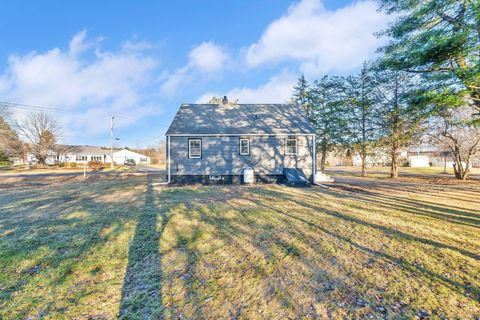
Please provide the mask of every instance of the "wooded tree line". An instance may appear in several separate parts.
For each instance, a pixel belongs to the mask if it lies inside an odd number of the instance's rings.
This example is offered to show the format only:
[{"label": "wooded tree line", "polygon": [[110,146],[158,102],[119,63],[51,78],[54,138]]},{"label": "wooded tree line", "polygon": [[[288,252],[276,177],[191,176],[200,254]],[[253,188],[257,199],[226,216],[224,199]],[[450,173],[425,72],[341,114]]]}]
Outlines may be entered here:
[{"label": "wooded tree line", "polygon": [[302,74],[294,90],[293,100],[303,108],[317,131],[317,145],[320,158],[320,169],[324,171],[327,154],[335,147],[341,146],[357,152],[362,161],[362,175],[366,174],[366,158],[380,147],[387,149],[391,162],[391,178],[398,177],[399,154],[401,150],[420,137],[427,137],[434,143],[441,144],[450,151],[453,157],[455,174],[458,179],[467,179],[472,158],[480,149],[480,1],[443,1],[379,0],[380,9],[389,14],[395,15],[396,19],[386,30],[380,31],[378,35],[389,39],[388,44],[379,50],[381,55],[377,61],[365,63],[358,74],[344,77],[328,75],[309,83]]}]

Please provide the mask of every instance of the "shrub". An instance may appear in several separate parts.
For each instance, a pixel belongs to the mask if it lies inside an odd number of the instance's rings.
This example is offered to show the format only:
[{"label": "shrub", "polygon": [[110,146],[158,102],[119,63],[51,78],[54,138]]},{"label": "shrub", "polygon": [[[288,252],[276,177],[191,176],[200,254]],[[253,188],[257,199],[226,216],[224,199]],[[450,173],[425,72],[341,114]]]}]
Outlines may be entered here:
[{"label": "shrub", "polygon": [[89,161],[88,163],[88,167],[95,170],[99,170],[104,168],[104,164],[102,162],[98,161]]},{"label": "shrub", "polygon": [[57,165],[61,168],[69,166],[68,165],[68,163],[64,162],[61,162]]},{"label": "shrub", "polygon": [[0,162],[0,166],[8,166],[12,164],[9,160],[1,160]]},{"label": "shrub", "polygon": [[76,168],[77,167],[77,163],[75,162],[70,162],[69,166],[72,168]]}]

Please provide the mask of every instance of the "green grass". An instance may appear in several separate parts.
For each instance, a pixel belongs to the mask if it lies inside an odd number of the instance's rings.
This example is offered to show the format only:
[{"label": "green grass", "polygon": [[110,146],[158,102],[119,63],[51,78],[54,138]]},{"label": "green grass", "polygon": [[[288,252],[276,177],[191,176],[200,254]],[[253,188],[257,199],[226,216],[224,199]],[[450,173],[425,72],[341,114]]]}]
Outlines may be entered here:
[{"label": "green grass", "polygon": [[394,189],[386,185],[350,187],[342,184],[329,189],[316,188],[290,188],[273,185],[210,187],[201,186],[167,187],[151,185],[151,178],[141,176],[129,177],[111,176],[82,182],[74,178],[42,185],[42,180],[0,186],[0,256],[0,319],[46,318],[112,319],[241,318],[245,319],[326,318],[411,318],[428,313],[431,318],[471,319],[480,316],[480,211],[479,185],[457,186],[412,186]]},{"label": "green grass", "polygon": [[[83,164],[78,164],[78,166],[74,168],[69,167],[49,166],[32,166],[24,165],[10,166],[6,166],[0,167],[0,177],[3,175],[15,175],[20,174],[24,175],[35,174],[43,174],[66,173],[82,173],[84,169],[83,168]],[[105,167],[100,171],[119,171],[134,172],[136,171],[135,167],[131,167],[122,165],[118,165],[111,169],[109,164],[105,164]],[[87,167],[86,170],[87,172],[98,171]]]},{"label": "green grass", "polygon": [[[433,175],[444,174],[444,167],[433,167],[421,168],[403,167],[399,167],[399,176],[409,175],[410,174],[419,175],[423,175],[427,177],[433,174]],[[326,168],[327,173],[333,173],[338,175],[349,176],[361,176],[361,167],[343,166],[339,166],[337,167],[330,167]],[[390,167],[367,167],[367,176],[374,178],[388,178],[390,174]],[[447,167],[446,170],[445,178],[454,178],[454,171],[452,167]],[[469,173],[476,176],[480,175],[480,168],[472,168]]]}]

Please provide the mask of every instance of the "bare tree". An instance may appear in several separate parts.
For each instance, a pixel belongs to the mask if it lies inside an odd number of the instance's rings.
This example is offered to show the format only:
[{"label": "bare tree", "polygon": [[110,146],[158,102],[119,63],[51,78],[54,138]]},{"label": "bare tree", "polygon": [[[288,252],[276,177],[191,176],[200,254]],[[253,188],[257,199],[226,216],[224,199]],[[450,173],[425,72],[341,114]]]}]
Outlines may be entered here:
[{"label": "bare tree", "polygon": [[474,109],[468,106],[458,108],[445,110],[432,119],[432,131],[430,135],[435,142],[451,151],[454,164],[454,171],[456,179],[466,180],[470,172],[473,157],[480,152],[480,127],[471,120],[474,113]]},{"label": "bare tree", "polygon": [[33,154],[40,163],[45,164],[46,161],[51,151],[55,149],[61,129],[56,119],[49,115],[43,112],[39,112],[37,113],[29,113],[26,118],[16,123],[17,130],[20,134],[31,146]]}]

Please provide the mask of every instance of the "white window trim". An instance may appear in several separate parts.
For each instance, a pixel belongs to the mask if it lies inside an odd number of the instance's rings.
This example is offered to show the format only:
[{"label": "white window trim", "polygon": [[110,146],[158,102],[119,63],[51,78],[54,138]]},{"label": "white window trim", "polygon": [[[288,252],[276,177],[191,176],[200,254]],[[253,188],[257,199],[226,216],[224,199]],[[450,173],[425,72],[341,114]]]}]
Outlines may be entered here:
[{"label": "white window trim", "polygon": [[[239,155],[244,156],[249,156],[250,154],[250,139],[246,138],[240,138],[239,141]],[[246,140],[247,142],[247,149],[248,149],[247,153],[242,153],[242,140]]]},{"label": "white window trim", "polygon": [[[188,158],[191,159],[201,159],[202,157],[202,139],[200,138],[192,138],[188,139]],[[191,152],[191,141],[199,141],[200,143],[200,154],[198,155],[192,155]]]},{"label": "white window trim", "polygon": [[[288,155],[297,155],[298,151],[298,142],[297,138],[286,138],[285,141],[285,154]],[[294,140],[295,142],[295,151],[294,153],[288,152],[288,148],[287,143],[288,145],[288,140]]]}]

